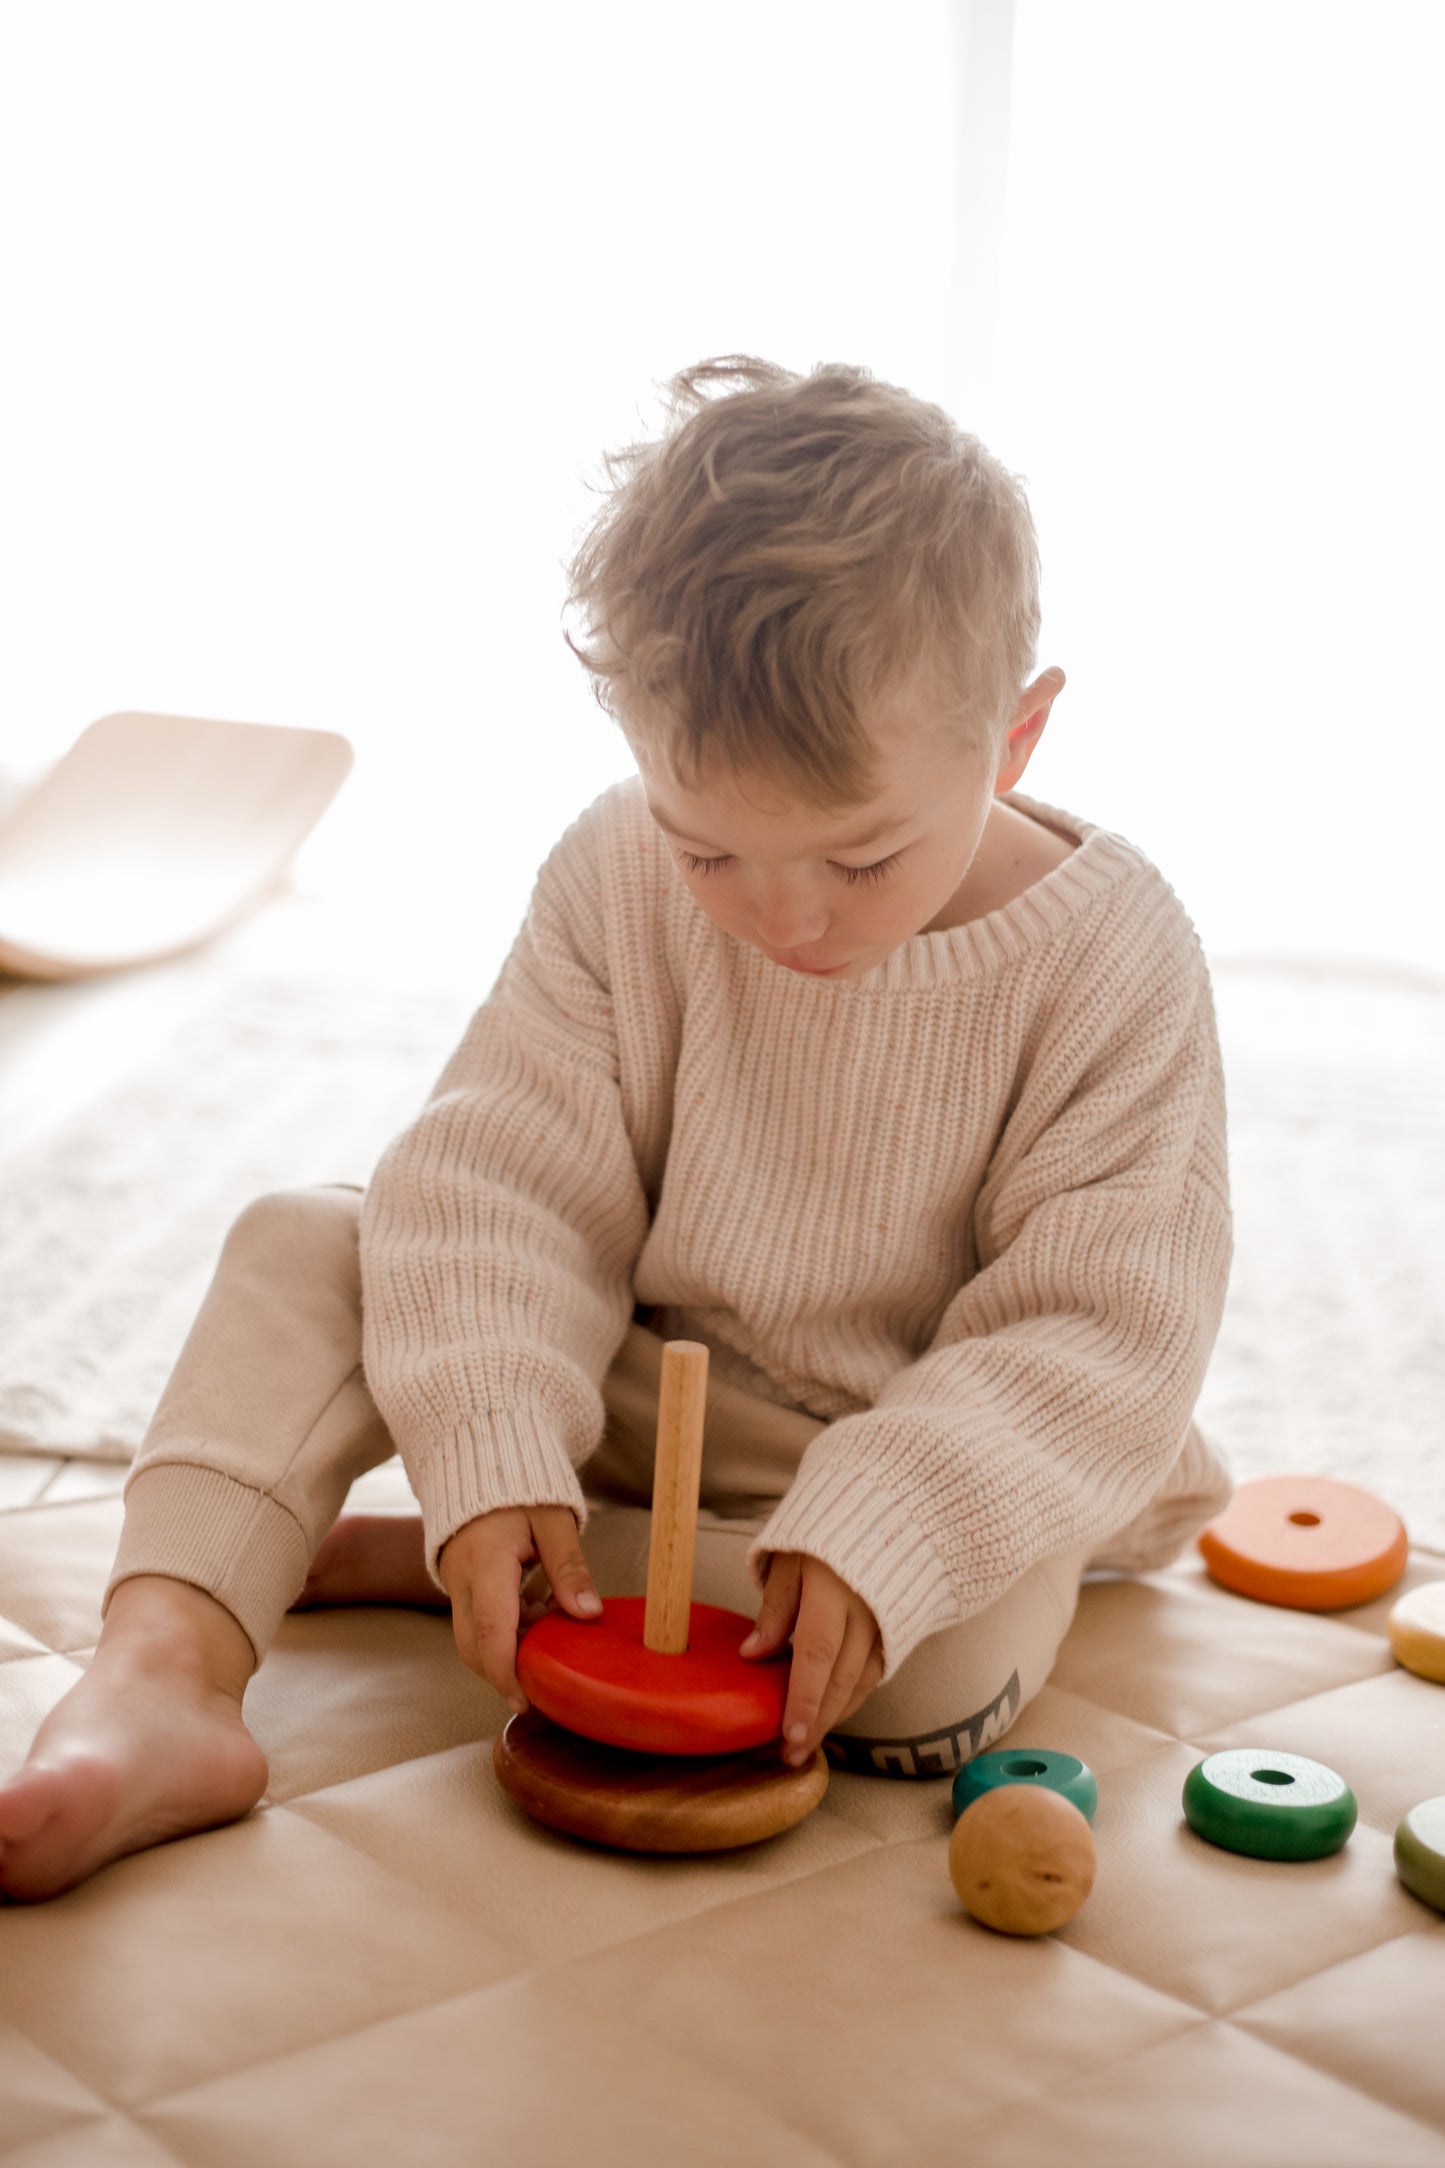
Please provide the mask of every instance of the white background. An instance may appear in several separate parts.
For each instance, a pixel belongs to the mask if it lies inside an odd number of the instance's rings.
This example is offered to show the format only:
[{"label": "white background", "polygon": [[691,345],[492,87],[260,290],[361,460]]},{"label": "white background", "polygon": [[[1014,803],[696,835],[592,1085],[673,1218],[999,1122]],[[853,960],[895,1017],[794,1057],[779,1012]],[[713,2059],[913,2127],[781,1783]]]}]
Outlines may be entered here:
[{"label": "white background", "polygon": [[[1129,836],[1165,870],[1213,953],[1313,954],[1445,973],[1439,882],[1442,310],[1438,267],[1445,11],[1430,1],[981,1],[737,0],[723,12],[625,0],[516,9],[442,1],[0,0],[0,766],[38,775],[95,718],[125,707],[340,730],[356,747],[356,769],[300,858],[299,875],[371,912],[404,953],[447,927],[480,997],[517,928],[537,865],[564,826],[631,761],[562,640],[563,564],[595,506],[601,451],[656,425],[661,380],[704,355],[752,350],[799,370],[843,358],[944,405],[1024,479],[1042,541],[1045,616],[1040,658],[1070,678],[1022,788]],[[987,107],[990,53],[1009,105]]]}]

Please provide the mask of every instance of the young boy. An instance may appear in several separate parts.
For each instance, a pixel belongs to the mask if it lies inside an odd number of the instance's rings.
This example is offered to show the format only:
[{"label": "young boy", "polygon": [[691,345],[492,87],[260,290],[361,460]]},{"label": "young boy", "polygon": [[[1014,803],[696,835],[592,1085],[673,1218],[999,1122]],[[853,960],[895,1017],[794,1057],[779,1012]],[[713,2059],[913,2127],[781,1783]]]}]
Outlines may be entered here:
[{"label": "young boy", "polygon": [[[544,862],[513,950],[419,1116],[384,1152],[364,1195],[342,1184],[259,1199],[240,1216],[125,1488],[126,1517],[92,1665],[40,1728],[27,1764],[0,1792],[0,1887],[25,1900],[66,1888],[117,1854],[244,1814],[265,1790],[266,1761],[241,1721],[241,1694],[290,1605],[328,1600],[449,1604],[461,1657],[515,1707],[517,1634],[538,1611],[541,1584],[578,1619],[645,1583],[657,1379],[665,1339],[704,1340],[710,1375],[694,1598],[759,1613],[749,1654],[792,1648],[783,1753],[894,1775],[945,1775],[1000,1736],[1047,1679],[1088,1567],[1159,1567],[1228,1501],[1230,1477],[1191,1416],[1220,1323],[1232,1251],[1223,1081],[1207,967],[1192,924],[1160,872],[1124,838],[1018,791],[1065,679],[1056,667],[1031,678],[1040,620],[1035,530],[1018,483],[938,409],[856,368],[829,364],[804,377],[737,355],[681,372],[663,437],[605,461],[614,489],[570,567],[596,645],[577,651],[638,765],[575,819]],[[399,1451],[420,1518],[337,1517],[354,1476]]]}]

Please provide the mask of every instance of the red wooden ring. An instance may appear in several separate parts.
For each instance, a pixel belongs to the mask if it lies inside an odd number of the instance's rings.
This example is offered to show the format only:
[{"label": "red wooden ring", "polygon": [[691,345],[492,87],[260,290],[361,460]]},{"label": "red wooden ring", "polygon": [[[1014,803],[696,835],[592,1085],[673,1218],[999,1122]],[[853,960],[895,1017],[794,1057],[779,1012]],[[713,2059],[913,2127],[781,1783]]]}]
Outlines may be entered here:
[{"label": "red wooden ring", "polygon": [[538,1619],[518,1643],[517,1676],[525,1694],[545,1715],[568,1730],[604,1744],[661,1754],[716,1755],[764,1744],[781,1736],[791,1658],[787,1649],[751,1662],[737,1655],[738,1646],[755,1622],[730,1610],[695,1601],[690,1608],[688,1649],[676,1655],[649,1650],[643,1642],[646,1596],[604,1598],[602,1614],[592,1621],[578,1620],[559,1610]]}]

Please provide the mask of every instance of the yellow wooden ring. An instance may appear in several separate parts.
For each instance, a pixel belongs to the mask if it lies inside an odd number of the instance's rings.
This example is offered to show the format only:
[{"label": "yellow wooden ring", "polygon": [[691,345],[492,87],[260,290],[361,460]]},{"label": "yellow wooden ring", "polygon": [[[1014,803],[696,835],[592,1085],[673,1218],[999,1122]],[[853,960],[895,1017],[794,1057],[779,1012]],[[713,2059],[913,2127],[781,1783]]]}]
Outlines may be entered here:
[{"label": "yellow wooden ring", "polygon": [[1445,1684],[1445,1578],[1421,1584],[1398,1600],[1390,1612],[1387,1625],[1391,1645],[1398,1663],[1423,1678]]}]

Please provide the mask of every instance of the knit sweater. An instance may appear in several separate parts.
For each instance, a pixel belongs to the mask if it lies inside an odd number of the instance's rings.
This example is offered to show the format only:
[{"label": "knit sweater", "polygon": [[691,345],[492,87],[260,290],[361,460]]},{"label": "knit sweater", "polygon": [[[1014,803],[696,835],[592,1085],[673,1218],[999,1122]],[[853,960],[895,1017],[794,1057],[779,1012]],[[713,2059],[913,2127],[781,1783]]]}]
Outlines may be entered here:
[{"label": "knit sweater", "polygon": [[823,1560],[875,1613],[888,1680],[917,1643],[992,1604],[1030,1564],[1121,1531],[1160,1493],[1180,1456],[1222,1316],[1232,1251],[1223,1075],[1207,964],[1192,922],[1158,869],[1125,838],[1014,790],[1004,802],[1079,839],[1079,847],[1018,897],[963,926],[915,935],[845,982],[792,973],[715,925],[686,888],[633,776],[602,791],[545,858],[510,953],[419,1115],[382,1152],[363,1202],[360,1237],[364,1373],[420,1501],[430,1577],[444,1541],[471,1518],[503,1506],[567,1504],[585,1533],[589,1508],[579,1475],[606,1427],[602,1383],[640,1303],[660,1336],[702,1341],[723,1380],[823,1421],[746,1556],[760,1591],[772,1553],[792,1550]]}]

